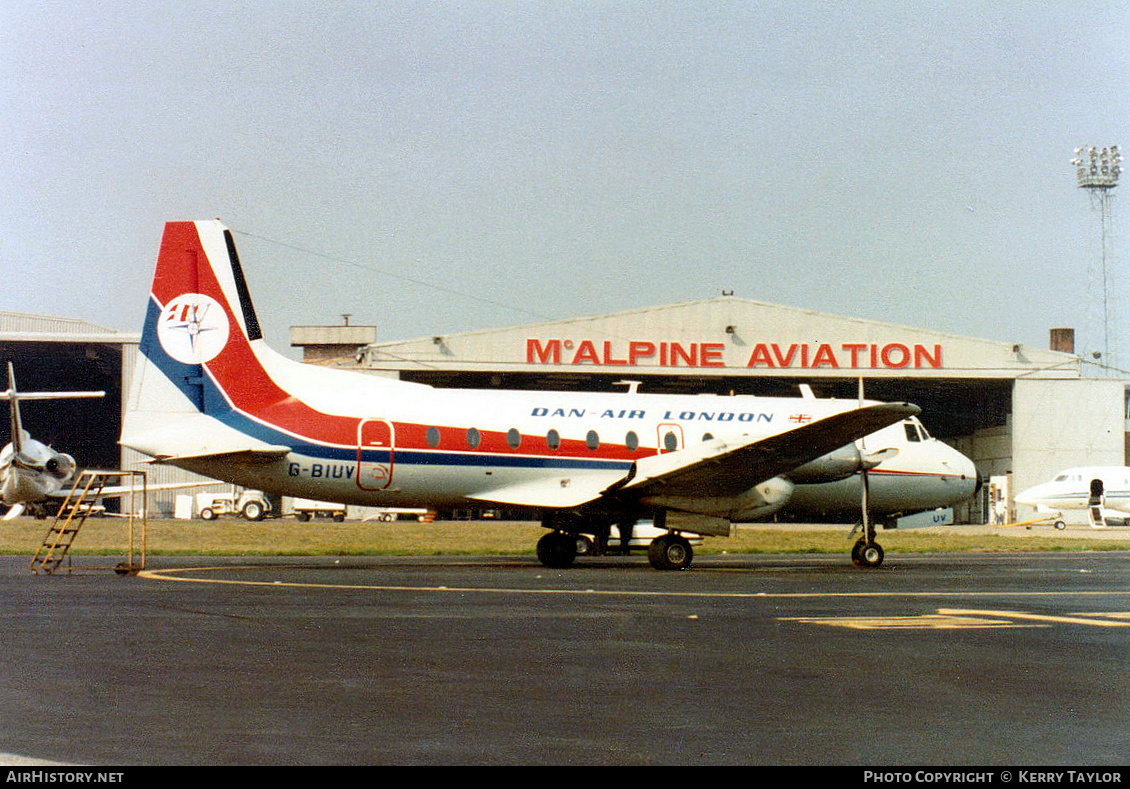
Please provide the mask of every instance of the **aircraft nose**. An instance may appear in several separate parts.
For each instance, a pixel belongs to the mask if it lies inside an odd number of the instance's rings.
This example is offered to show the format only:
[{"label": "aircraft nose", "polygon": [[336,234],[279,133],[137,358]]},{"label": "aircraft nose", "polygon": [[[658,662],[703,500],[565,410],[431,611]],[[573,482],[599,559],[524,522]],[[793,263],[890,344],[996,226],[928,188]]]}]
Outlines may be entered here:
[{"label": "aircraft nose", "polygon": [[973,461],[961,453],[951,448],[952,458],[945,463],[952,468],[956,468],[962,488],[968,491],[967,496],[975,495],[981,489],[983,482],[982,476]]}]

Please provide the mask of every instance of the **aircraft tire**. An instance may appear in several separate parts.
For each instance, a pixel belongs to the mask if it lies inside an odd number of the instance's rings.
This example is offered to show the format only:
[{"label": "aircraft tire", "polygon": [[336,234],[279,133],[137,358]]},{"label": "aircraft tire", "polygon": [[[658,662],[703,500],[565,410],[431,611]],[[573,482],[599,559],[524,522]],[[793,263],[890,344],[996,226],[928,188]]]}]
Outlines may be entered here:
[{"label": "aircraft tire", "polygon": [[877,542],[868,543],[864,540],[859,540],[852,549],[852,559],[854,564],[861,567],[873,568],[881,565],[885,555],[883,550]]},{"label": "aircraft tire", "polygon": [[693,559],[693,550],[689,542],[680,535],[668,534],[656,538],[649,544],[648,551],[649,561],[652,567],[658,570],[684,570],[689,567]]},{"label": "aircraft tire", "polygon": [[547,567],[557,569],[563,569],[572,565],[576,556],[576,539],[574,535],[558,532],[550,532],[538,540],[537,547],[537,555],[540,562]]}]

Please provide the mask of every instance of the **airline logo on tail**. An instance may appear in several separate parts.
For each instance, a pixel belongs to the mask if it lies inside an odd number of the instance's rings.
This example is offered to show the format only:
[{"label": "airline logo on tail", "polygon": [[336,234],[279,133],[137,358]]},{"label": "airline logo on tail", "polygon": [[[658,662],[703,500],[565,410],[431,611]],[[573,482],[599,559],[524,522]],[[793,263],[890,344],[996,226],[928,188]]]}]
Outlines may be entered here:
[{"label": "airline logo on tail", "polygon": [[157,333],[160,344],[169,356],[184,364],[200,364],[210,361],[220,353],[227,343],[230,329],[228,319],[222,306],[212,297],[198,293],[185,293],[174,298],[163,309],[157,325]]}]

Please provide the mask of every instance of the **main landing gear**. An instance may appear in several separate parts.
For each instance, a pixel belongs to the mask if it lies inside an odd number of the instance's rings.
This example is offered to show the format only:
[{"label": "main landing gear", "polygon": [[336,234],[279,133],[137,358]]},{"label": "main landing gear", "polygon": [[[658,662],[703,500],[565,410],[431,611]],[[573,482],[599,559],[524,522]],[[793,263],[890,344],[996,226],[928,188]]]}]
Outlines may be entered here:
[{"label": "main landing gear", "polygon": [[[693,550],[689,541],[681,535],[669,531],[651,541],[648,548],[648,555],[651,566],[658,570],[685,570],[691,565],[693,558]],[[555,569],[563,569],[572,565],[577,555],[578,538],[576,534],[560,531],[552,531],[541,537],[537,544],[537,557],[544,566]]]}]

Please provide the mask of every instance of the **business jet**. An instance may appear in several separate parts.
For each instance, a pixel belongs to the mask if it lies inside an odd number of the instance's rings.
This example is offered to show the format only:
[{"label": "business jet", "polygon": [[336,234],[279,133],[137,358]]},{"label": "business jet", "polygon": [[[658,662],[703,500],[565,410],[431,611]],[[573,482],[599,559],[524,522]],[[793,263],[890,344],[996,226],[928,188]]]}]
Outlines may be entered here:
[{"label": "business jet", "polygon": [[71,455],[57,451],[33,438],[23,429],[19,404],[21,400],[44,400],[104,397],[104,391],[39,392],[19,392],[16,386],[13,365],[8,362],[8,389],[0,393],[0,399],[10,402],[9,410],[11,442],[0,451],[0,499],[10,507],[4,518],[9,519],[17,517],[30,505],[39,504],[61,494],[64,484],[71,479],[76,468],[75,460]]},{"label": "business jet", "polygon": [[[2,519],[12,520],[27,512],[34,512],[38,515],[48,514],[46,508],[52,503],[59,505],[71,494],[77,468],[74,457],[32,438],[22,425],[19,401],[95,398],[105,397],[105,391],[19,392],[16,386],[13,365],[8,362],[8,388],[0,393],[0,399],[10,402],[9,410],[11,442],[0,451],[0,500],[9,508]],[[140,492],[142,488],[129,485],[99,487],[98,499],[115,498]],[[148,491],[192,487],[213,484],[208,482],[166,483],[145,486]]]},{"label": "business jet", "polygon": [[687,535],[729,535],[731,524],[765,519],[789,507],[824,512],[854,502],[866,525],[851,554],[860,566],[878,566],[883,558],[871,517],[948,506],[971,496],[979,480],[968,458],[924,434],[914,404],[847,399],[681,396],[630,392],[598,393],[443,389],[350,371],[305,365],[280,355],[265,344],[231,232],[218,221],[168,222],[161,243],[120,443],[154,459],[218,479],[282,495],[379,507],[511,506],[538,510],[547,533],[537,543],[538,560],[552,568],[573,564],[579,534],[607,534],[613,525],[630,540],[634,523],[646,519],[663,530],[649,547],[649,562],[658,569],[686,569],[693,553]]},{"label": "business jet", "polygon": [[[1029,488],[1016,495],[1016,503],[1035,507],[1038,513],[1049,513],[1061,518],[1063,510],[1072,511],[1086,510],[1089,524],[1095,528],[1102,528],[1112,525],[1125,525],[1130,516],[1130,468],[1117,466],[1073,467],[1062,471],[1050,481]],[[1055,524],[1061,528],[1062,520],[1057,520]]]}]

